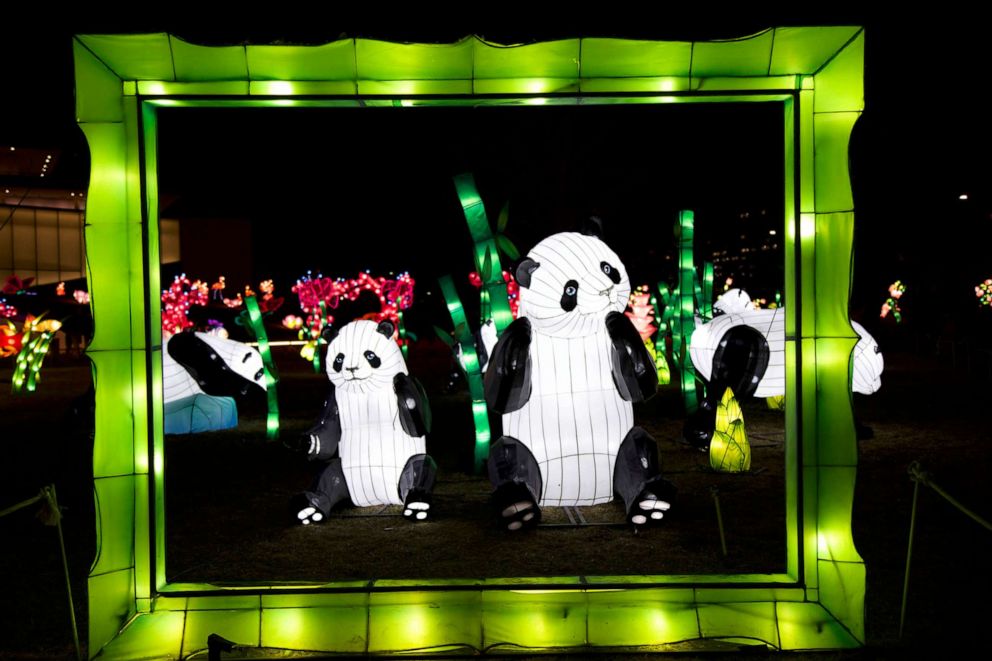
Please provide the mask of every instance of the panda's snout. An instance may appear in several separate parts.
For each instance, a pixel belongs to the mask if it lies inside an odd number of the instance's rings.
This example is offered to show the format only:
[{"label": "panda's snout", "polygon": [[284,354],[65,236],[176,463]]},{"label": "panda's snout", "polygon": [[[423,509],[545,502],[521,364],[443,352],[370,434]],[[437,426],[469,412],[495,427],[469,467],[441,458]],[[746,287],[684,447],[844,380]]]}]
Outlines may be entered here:
[{"label": "panda's snout", "polygon": [[346,367],[345,370],[350,372],[353,373],[357,371],[358,371],[359,368],[356,366],[352,367]]},{"label": "panda's snout", "polygon": [[603,296],[607,296],[609,297],[612,293],[614,288],[613,284],[607,288],[599,291],[599,294]]}]

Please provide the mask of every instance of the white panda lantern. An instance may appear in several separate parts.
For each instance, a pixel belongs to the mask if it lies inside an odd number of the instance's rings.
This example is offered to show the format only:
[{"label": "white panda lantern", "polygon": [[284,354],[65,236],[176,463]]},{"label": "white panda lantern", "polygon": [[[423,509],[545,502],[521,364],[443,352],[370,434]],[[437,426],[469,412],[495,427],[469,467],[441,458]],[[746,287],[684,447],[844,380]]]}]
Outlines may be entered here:
[{"label": "white panda lantern", "polygon": [[[731,387],[738,399],[746,397],[771,397],[785,394],[785,311],[783,307],[771,309],[754,309],[747,292],[737,289],[732,289],[720,296],[713,306],[717,316],[707,323],[698,322],[690,341],[689,351],[692,362],[701,377],[708,382],[715,381],[720,384],[718,396],[722,396],[724,385]],[[851,321],[852,325],[859,338],[853,353],[852,391],[863,394],[872,394],[880,388],[884,361],[877,343],[867,330],[857,322]]]},{"label": "white panda lantern", "polygon": [[246,395],[251,391],[262,392],[266,390],[263,361],[257,349],[244,343],[202,332],[183,332],[166,336],[162,353],[163,369],[163,393],[165,433],[193,433],[236,427],[238,419],[237,408],[233,396]]},{"label": "white panda lantern", "polygon": [[200,394],[219,395],[247,394],[255,386],[266,391],[263,361],[257,350],[247,344],[202,332],[184,332],[169,336],[165,342],[165,349],[162,353],[163,361],[163,396],[166,403]]},{"label": "white panda lantern", "polygon": [[538,243],[516,269],[520,288],[519,318],[506,328],[494,348],[485,375],[485,395],[490,408],[502,414],[503,436],[491,447],[488,468],[500,521],[510,531],[533,526],[540,520],[540,506],[583,506],[609,502],[616,492],[623,498],[629,522],[636,526],[659,523],[671,504],[674,487],[660,476],[655,442],[642,428],[634,427],[632,403],[652,397],[657,387],[657,370],[632,324],[623,314],[630,290],[629,277],[618,256],[599,238],[576,233],[559,233]]},{"label": "white panda lantern", "polygon": [[[785,308],[754,309],[747,293],[739,289],[731,289],[720,296],[713,306],[716,316],[704,324],[699,319],[690,340],[689,353],[693,364],[701,378],[709,385],[707,398],[701,403],[698,411],[687,422],[683,437],[690,443],[705,450],[712,435],[717,402],[727,387],[731,388],[737,399],[742,401],[751,397],[769,397],[785,395]],[[864,327],[852,320],[852,325],[859,338],[853,352],[852,391],[863,394],[872,394],[880,388],[884,361],[877,343]]]},{"label": "white panda lantern", "polygon": [[325,462],[312,488],[296,497],[296,517],[303,524],[319,522],[325,519],[336,504],[349,498],[355,506],[404,505],[403,516],[415,522],[428,519],[437,467],[425,451],[425,436],[430,426],[430,413],[426,397],[419,383],[409,376],[400,348],[393,339],[395,329],[392,323],[361,320],[346,324],[330,341],[327,351],[327,373],[331,383],[331,390],[318,423],[301,438],[309,459]]}]

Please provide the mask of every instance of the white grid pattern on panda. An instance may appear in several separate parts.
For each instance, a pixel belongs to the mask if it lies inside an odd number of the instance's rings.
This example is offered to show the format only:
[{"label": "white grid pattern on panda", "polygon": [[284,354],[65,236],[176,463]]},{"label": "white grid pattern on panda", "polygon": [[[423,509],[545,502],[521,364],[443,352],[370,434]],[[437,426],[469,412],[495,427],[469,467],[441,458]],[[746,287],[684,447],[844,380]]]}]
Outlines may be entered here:
[{"label": "white grid pattern on panda", "polygon": [[744,325],[755,329],[764,337],[768,345],[769,355],[767,368],[754,394],[755,397],[767,397],[785,394],[785,345],[784,308],[764,310],[755,310],[738,313],[723,314],[709,322],[696,327],[691,337],[689,350],[692,363],[701,376],[707,380],[711,379],[713,358],[718,347],[726,334],[732,327]]},{"label": "white grid pattern on panda", "polygon": [[613,497],[613,471],[620,444],[633,425],[632,405],[620,397],[613,382],[609,357],[611,346],[610,339],[604,328],[603,332],[579,338],[556,338],[534,333],[530,350],[533,370],[532,392],[527,404],[519,410],[503,416],[504,432],[526,444],[540,466],[543,484],[540,504],[548,506],[582,506],[610,502]]},{"label": "white grid pattern on panda", "polygon": [[[369,321],[359,321],[346,325],[330,344],[327,353],[328,375],[335,387],[342,432],[339,448],[342,465],[352,502],[357,506],[400,504],[398,486],[400,474],[410,456],[426,452],[424,437],[410,437],[402,430],[393,382],[394,376],[407,370],[398,346],[376,330],[377,323]],[[375,368],[366,356],[370,350],[380,362]],[[339,370],[334,368],[334,359],[343,355]]]},{"label": "white grid pattern on panda", "polygon": [[[574,233],[560,233],[544,239],[527,256],[540,264],[533,274],[530,286],[520,289],[520,315],[530,319],[533,326],[546,335],[558,337],[577,337],[595,333],[603,329],[606,316],[611,311],[621,312],[625,309],[630,291],[629,277],[618,256],[604,243],[596,238]],[[573,280],[577,282],[576,305],[572,311],[564,311],[561,304],[564,290],[568,282]],[[619,282],[614,282],[602,269],[604,263],[618,272]]]},{"label": "white grid pattern on panda", "polygon": [[203,394],[202,390],[185,369],[180,365],[168,354],[167,350],[163,350],[163,401],[167,403],[199,394]]},{"label": "white grid pattern on panda", "polygon": [[884,368],[884,362],[883,357],[875,340],[862,325],[855,321],[851,321],[852,326],[858,335],[859,339],[853,351],[852,360],[853,364],[852,375],[852,391],[862,394],[871,394],[877,391],[881,386],[881,374]]},{"label": "white grid pattern on panda", "polygon": [[[607,314],[625,309],[630,289],[629,278],[618,256],[598,238],[572,233],[560,233],[544,239],[527,256],[539,264],[531,275],[530,286],[521,288],[521,315],[531,321],[532,392],[526,406],[503,416],[504,433],[521,441],[530,449],[541,469],[543,486],[541,506],[581,506],[609,502],[613,497],[613,471],[618,448],[633,424],[632,406],[620,397],[612,380],[610,356],[613,347],[605,326]],[[576,288],[570,298],[571,310],[563,306],[570,283]]]}]

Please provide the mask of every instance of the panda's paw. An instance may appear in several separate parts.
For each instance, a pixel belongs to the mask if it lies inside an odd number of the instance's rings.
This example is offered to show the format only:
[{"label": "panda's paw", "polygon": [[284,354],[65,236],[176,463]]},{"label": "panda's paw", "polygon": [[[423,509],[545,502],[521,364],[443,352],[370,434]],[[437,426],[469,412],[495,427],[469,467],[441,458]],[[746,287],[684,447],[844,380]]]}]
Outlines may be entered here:
[{"label": "panda's paw", "polygon": [[630,523],[636,526],[644,526],[658,524],[664,517],[665,513],[669,511],[671,504],[663,500],[657,499],[653,494],[645,493],[640,496],[628,516]]},{"label": "panda's paw", "polygon": [[428,520],[430,516],[431,501],[430,494],[416,489],[410,491],[407,495],[403,511],[403,516],[408,520],[414,522],[423,522]]},{"label": "panda's paw", "polygon": [[536,527],[541,520],[541,512],[537,503],[525,485],[518,483],[510,483],[499,486],[493,495],[493,499],[499,512],[499,522],[501,526],[510,531],[514,531]]},{"label": "panda's paw", "polygon": [[297,514],[298,519],[302,525],[308,525],[312,523],[319,523],[323,521],[325,517],[318,509],[309,506],[300,510]]},{"label": "panda's paw", "polygon": [[636,528],[659,525],[670,512],[674,501],[675,491],[674,486],[665,480],[660,480],[657,484],[652,484],[650,488],[642,491],[634,501],[627,514],[628,522]]},{"label": "panda's paw", "polygon": [[290,508],[294,515],[297,522],[303,525],[309,525],[313,523],[320,523],[327,519],[326,513],[321,510],[316,502],[305,493],[300,493],[293,497],[290,502]]}]

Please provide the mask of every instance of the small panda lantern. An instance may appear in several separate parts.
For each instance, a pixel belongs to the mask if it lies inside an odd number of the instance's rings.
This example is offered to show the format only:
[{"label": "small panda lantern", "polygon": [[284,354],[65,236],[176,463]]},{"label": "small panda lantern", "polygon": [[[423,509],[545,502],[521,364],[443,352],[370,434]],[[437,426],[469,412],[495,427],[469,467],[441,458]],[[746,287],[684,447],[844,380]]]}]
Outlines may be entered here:
[{"label": "small panda lantern", "polygon": [[392,323],[361,320],[346,324],[330,341],[327,351],[327,373],[332,385],[318,422],[302,438],[309,459],[325,462],[312,487],[294,499],[297,518],[303,525],[323,521],[336,504],[349,497],[355,506],[402,505],[404,517],[413,521],[428,520],[436,469],[435,463],[425,452],[425,436],[430,426],[430,413],[426,397],[419,383],[410,377],[399,346],[393,339],[395,329]]},{"label": "small panda lantern", "polygon": [[491,448],[488,467],[500,520],[509,531],[534,526],[540,519],[540,506],[583,506],[610,502],[617,492],[624,501],[628,521],[636,527],[660,522],[671,504],[674,487],[661,477],[655,442],[642,428],[633,426],[633,403],[654,396],[658,375],[646,347],[624,312],[630,290],[629,275],[617,255],[599,238],[576,233],[559,233],[540,241],[517,267],[516,278],[520,285],[519,318],[509,325],[494,348],[485,375],[485,395],[490,408],[502,414],[503,435]]}]

